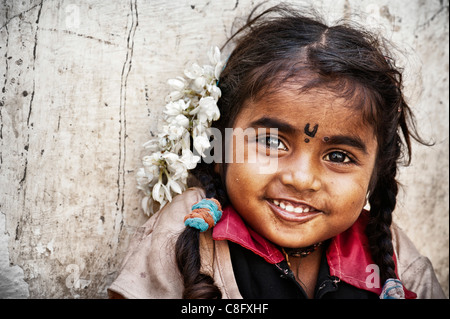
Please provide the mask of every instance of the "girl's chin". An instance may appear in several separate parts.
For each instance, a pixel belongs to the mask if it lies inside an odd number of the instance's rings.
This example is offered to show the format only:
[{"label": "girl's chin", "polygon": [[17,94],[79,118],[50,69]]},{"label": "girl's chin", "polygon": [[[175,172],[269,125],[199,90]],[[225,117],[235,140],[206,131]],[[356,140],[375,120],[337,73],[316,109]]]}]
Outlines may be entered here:
[{"label": "girl's chin", "polygon": [[[285,235],[281,237],[278,235],[284,231],[281,228],[276,230],[277,235],[273,236],[269,235],[265,238],[274,244],[280,247],[289,248],[299,248],[308,247],[317,243],[323,240],[315,236],[306,238],[299,239],[298,233],[289,235]],[[286,234],[286,232],[283,233]]]}]

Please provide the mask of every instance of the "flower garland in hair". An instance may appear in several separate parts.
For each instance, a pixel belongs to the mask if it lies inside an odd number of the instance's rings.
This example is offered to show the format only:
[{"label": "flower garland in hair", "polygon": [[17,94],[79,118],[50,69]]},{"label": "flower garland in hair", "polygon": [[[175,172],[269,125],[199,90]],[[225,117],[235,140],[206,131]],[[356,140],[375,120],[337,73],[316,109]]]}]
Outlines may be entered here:
[{"label": "flower garland in hair", "polygon": [[190,136],[193,141],[193,147],[198,155],[205,156],[204,151],[210,147],[208,131],[212,122],[218,120],[220,116],[217,102],[221,95],[221,91],[217,85],[224,63],[221,59],[220,49],[214,46],[207,54],[212,65],[200,65],[194,63],[184,71],[185,77],[178,77],[168,80],[168,83],[173,90],[166,98],[166,104],[163,113],[164,124],[160,133],[143,145],[152,154],[142,158],[143,167],[138,170],[137,175],[138,188],[144,192],[145,196],[141,204],[146,214],[151,216],[155,211],[154,206],[155,202],[159,203],[159,209],[169,202],[175,194],[181,194],[187,187],[188,170],[194,169],[201,158],[190,150]]}]

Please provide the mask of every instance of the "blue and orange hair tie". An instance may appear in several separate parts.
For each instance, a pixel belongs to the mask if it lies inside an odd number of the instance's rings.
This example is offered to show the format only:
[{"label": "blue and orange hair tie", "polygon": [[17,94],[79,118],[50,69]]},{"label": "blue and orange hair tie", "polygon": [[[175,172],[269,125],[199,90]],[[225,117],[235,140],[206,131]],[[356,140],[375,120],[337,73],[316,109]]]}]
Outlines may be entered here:
[{"label": "blue and orange hair tie", "polygon": [[215,226],[222,216],[222,209],[220,204],[214,197],[209,199],[203,199],[192,206],[191,212],[185,217],[184,222],[185,226],[188,226],[197,229],[201,232],[204,232],[211,228]]}]

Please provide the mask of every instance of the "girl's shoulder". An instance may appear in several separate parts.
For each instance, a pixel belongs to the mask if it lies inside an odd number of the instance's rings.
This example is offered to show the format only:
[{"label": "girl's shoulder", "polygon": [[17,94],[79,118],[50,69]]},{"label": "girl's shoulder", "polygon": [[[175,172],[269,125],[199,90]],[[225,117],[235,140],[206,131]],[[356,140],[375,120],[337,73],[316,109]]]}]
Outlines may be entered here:
[{"label": "girl's shoulder", "polygon": [[398,226],[398,225],[393,224],[391,228],[393,239],[393,244],[397,260],[398,276],[407,289],[416,293],[418,299],[443,299],[447,298],[444,293],[435,274],[431,261],[420,253],[404,231]]}]

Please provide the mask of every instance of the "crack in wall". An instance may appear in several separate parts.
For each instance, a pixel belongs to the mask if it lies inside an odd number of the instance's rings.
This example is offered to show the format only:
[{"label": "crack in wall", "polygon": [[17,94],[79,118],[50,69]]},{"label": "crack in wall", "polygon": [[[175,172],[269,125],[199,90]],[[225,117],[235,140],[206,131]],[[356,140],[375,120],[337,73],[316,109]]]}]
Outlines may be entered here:
[{"label": "crack in wall", "polygon": [[98,42],[104,44],[110,45],[117,46],[117,44],[110,41],[109,41],[99,38],[89,35],[83,34],[68,30],[52,28],[44,29],[46,28],[41,28],[42,31],[56,32],[60,32],[62,33],[71,35],[86,39],[93,40]]},{"label": "crack in wall", "polygon": [[[4,81],[4,85],[2,89],[2,93],[5,94],[6,92],[6,88],[8,76],[9,68],[8,54],[7,54],[9,47],[9,30],[7,24],[5,24],[0,30],[4,28],[5,28],[6,33],[5,50],[5,68]],[[3,118],[3,114],[2,113],[5,101],[5,96],[2,96],[2,98],[0,101],[0,139],[3,140]],[[5,19],[8,20],[9,8],[5,2]]]},{"label": "crack in wall", "polygon": [[[27,176],[28,158],[28,154],[30,135],[29,129],[30,129],[30,119],[33,107],[34,98],[35,94],[36,78],[35,73],[37,54],[38,39],[39,27],[39,21],[41,16],[43,4],[43,0],[37,5],[32,7],[35,8],[39,6],[36,21],[36,31],[34,37],[34,44],[32,56],[32,67],[33,75],[32,90],[30,98],[29,109],[28,108],[27,122],[26,120],[28,130],[27,133],[26,142],[24,148],[26,151],[24,169],[23,176],[19,183],[20,186],[23,190],[23,185],[25,182]],[[26,200],[25,194],[26,194],[25,190],[23,194],[24,198],[24,203]],[[33,126],[32,122],[31,126]]]},{"label": "crack in wall", "polygon": [[[29,220],[27,209],[23,209],[29,205],[25,186],[28,173],[30,135],[33,125],[31,118],[33,109],[36,83],[36,67],[39,26],[43,5],[43,0],[28,9],[13,16],[9,16],[13,6],[8,6],[5,1],[5,22],[0,28],[6,35],[5,56],[5,63],[4,84],[2,91],[3,95],[1,100],[0,117],[1,124],[0,129],[0,136],[3,144],[3,117],[3,110],[9,111],[12,132],[17,141],[17,153],[12,154],[17,172],[17,179],[14,179],[12,185],[17,186],[17,200],[22,202],[20,211],[17,211],[18,220],[11,219],[11,214],[6,219],[6,214],[14,212],[1,212],[5,217],[4,225],[0,230],[4,228],[7,235],[0,240],[1,256],[0,279],[0,297],[9,297],[28,298],[30,294],[29,289],[29,275],[25,269],[25,265],[21,259],[22,251],[16,252],[14,246],[25,240],[22,236],[22,229]],[[19,99],[14,92],[23,85],[14,76],[14,66],[10,60],[14,56],[17,43],[17,39],[13,38],[13,30],[17,27],[20,31],[23,24],[34,25],[29,21],[23,19],[23,14],[33,11],[35,25],[31,28],[30,41],[34,40],[30,52],[24,54],[29,54],[30,70],[32,90],[22,91],[21,97],[28,97],[29,101]],[[11,235],[6,227],[6,221],[16,225],[14,239],[14,243],[9,239]],[[25,115],[20,118],[20,128],[15,126],[19,120],[16,117],[16,112],[24,110]],[[22,58],[15,62],[19,67],[23,62]],[[6,141],[11,141],[10,137],[6,135]],[[22,177],[18,175],[22,169]],[[12,21],[18,22],[11,25]],[[16,17],[21,20],[15,21]],[[27,91],[31,91],[30,96]],[[12,170],[9,166],[7,170]]]},{"label": "crack in wall", "polygon": [[[120,229],[124,223],[122,219],[124,208],[125,174],[126,150],[126,140],[127,136],[126,115],[127,91],[128,77],[132,67],[132,63],[134,44],[134,38],[138,24],[137,0],[130,0],[130,6],[131,24],[128,30],[127,43],[127,49],[125,61],[122,68],[121,77],[120,97],[119,116],[120,121],[119,138],[119,150],[118,173],[117,183],[118,191],[116,203],[116,208],[117,212],[120,217]],[[119,220],[117,215],[116,218],[116,227]],[[116,229],[117,233],[120,231]]]},{"label": "crack in wall", "polygon": [[0,27],[0,32],[3,28],[7,28],[7,25],[13,20],[17,18],[19,18],[24,15],[23,14],[27,13],[31,11],[37,7],[40,6],[42,9],[42,0],[41,2],[33,6],[28,9],[21,12],[11,17],[7,17],[6,15],[6,22],[1,26]]},{"label": "crack in wall", "polygon": [[447,13],[449,9],[449,5],[444,5],[441,1],[440,5],[441,5],[439,9],[429,18],[423,23],[417,26],[418,29],[422,29],[429,26],[435,20],[437,16],[443,12],[447,11]]}]

